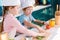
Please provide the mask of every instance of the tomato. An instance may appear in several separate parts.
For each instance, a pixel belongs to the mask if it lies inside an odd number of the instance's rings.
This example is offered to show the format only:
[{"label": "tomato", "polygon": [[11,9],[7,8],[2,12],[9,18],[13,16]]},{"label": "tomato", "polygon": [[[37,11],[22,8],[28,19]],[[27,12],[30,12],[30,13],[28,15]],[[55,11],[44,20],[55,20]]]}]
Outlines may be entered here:
[{"label": "tomato", "polygon": [[50,29],[51,28],[50,25],[46,25],[46,29]]}]

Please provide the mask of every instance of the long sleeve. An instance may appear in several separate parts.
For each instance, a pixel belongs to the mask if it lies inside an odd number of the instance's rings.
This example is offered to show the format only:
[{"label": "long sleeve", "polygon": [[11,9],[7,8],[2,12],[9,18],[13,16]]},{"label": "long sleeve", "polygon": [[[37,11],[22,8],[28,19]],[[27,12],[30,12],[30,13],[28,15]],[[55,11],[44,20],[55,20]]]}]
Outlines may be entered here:
[{"label": "long sleeve", "polygon": [[13,17],[11,21],[12,21],[13,26],[16,27],[17,31],[18,32],[23,33],[29,36],[37,36],[39,33],[34,32],[30,30],[29,30],[20,24],[20,23],[17,19]]},{"label": "long sleeve", "polygon": [[15,27],[17,32],[27,34],[25,35],[32,36],[36,36],[40,34],[29,30],[20,24],[20,22],[12,15],[10,14],[6,16],[4,22],[4,31],[6,32],[10,32],[12,29],[13,28]]}]

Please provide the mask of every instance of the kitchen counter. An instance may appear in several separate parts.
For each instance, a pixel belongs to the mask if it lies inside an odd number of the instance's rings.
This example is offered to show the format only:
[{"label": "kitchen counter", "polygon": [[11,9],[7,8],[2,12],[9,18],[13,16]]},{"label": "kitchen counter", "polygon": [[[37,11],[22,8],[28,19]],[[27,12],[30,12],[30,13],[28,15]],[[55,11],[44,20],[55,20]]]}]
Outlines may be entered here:
[{"label": "kitchen counter", "polygon": [[[49,37],[48,36],[47,40],[53,40],[57,39],[55,40],[59,39],[60,40],[60,26],[56,25],[50,29],[46,30],[51,33]],[[33,40],[37,40],[35,37]],[[51,19],[54,20],[54,19],[55,18]],[[47,22],[49,22],[48,20]],[[56,37],[57,37],[57,38],[56,39]],[[30,39],[30,38],[29,37],[29,39]]]}]

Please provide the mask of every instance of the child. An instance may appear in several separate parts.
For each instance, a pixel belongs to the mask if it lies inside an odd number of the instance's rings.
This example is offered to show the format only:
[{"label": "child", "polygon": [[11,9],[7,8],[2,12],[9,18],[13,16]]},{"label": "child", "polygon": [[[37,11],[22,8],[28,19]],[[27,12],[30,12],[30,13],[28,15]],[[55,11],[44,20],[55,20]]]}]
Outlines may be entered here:
[{"label": "child", "polygon": [[[43,29],[39,26],[32,23],[30,22],[32,21],[45,24],[45,22],[39,20],[33,19],[35,18],[31,15],[33,8],[34,2],[35,4],[34,0],[22,0],[24,1],[21,0],[21,2],[23,13],[19,18],[19,20],[21,23],[23,25],[28,28],[28,29],[33,28],[33,29],[35,32],[39,31],[41,33],[46,33],[49,34],[46,32],[47,31]],[[37,30],[36,31],[36,29],[37,29]],[[45,39],[44,38],[44,40],[45,40]]]},{"label": "child", "polygon": [[[16,0],[3,0],[3,13],[4,13],[4,22],[3,22],[4,24],[3,24],[3,27],[4,27],[4,32],[7,32],[8,34],[10,34],[9,36],[12,37],[11,35],[12,35],[12,34],[14,35],[13,37],[15,37],[16,34],[16,32],[22,33],[28,35],[28,36],[33,36],[33,37],[36,37],[36,36],[45,36],[46,33],[37,33],[37,32],[33,32],[33,31],[31,31],[25,28],[24,26],[21,25],[20,22],[14,16],[17,15],[19,13],[19,8],[20,8],[20,0],[18,0],[16,1]],[[14,28],[14,32],[13,33],[11,33],[13,31]],[[13,33],[15,33],[15,34],[13,34]],[[10,34],[11,33],[11,34]]]},{"label": "child", "polygon": [[23,15],[22,14],[19,18],[19,22],[20,21],[22,25],[26,26],[28,28],[32,28],[30,27],[38,29],[40,33],[41,32],[45,32],[45,30],[44,30],[37,25],[36,25],[30,22],[32,21],[44,24],[47,24],[44,22],[39,20],[33,19],[35,18],[31,15],[33,8],[34,2],[35,4],[34,0],[26,0],[28,1],[25,0],[23,1],[21,1],[23,12],[24,12]]}]

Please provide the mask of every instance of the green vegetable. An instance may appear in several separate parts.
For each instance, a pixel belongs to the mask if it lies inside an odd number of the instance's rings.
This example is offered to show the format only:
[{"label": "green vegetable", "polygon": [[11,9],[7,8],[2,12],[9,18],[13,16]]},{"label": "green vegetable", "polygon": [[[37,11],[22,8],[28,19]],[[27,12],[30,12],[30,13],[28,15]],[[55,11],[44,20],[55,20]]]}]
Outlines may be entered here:
[{"label": "green vegetable", "polygon": [[11,40],[15,40],[12,38],[8,39]]},{"label": "green vegetable", "polygon": [[41,40],[45,37],[43,36],[42,36],[35,37],[39,40]]}]

